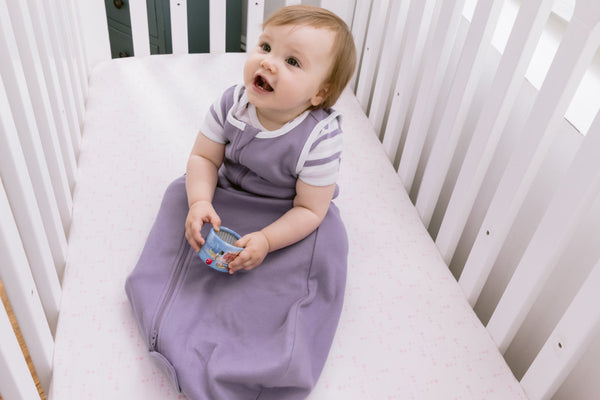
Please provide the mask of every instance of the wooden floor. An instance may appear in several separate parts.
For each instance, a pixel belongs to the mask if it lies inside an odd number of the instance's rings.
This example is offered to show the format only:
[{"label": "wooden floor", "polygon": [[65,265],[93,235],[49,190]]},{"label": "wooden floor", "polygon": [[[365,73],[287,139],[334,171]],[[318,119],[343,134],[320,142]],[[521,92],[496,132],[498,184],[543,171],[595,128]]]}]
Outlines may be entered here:
[{"label": "wooden floor", "polygon": [[[7,311],[9,318],[14,330],[28,365],[31,373],[34,378],[35,383],[39,392],[41,400],[46,400],[46,396],[41,386],[33,365],[22,335],[17,323],[14,313],[10,304],[3,285],[0,279],[0,297],[3,304]],[[2,396],[0,394],[0,400],[2,400]]]}]

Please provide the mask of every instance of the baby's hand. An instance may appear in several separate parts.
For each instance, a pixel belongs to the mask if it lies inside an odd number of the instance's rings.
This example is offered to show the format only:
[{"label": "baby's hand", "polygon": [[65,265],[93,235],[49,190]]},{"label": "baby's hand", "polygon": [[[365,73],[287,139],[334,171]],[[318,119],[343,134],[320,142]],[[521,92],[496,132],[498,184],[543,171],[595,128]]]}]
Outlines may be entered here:
[{"label": "baby's hand", "polygon": [[197,201],[191,205],[185,223],[185,236],[192,248],[197,252],[199,251],[201,246],[205,243],[205,239],[201,235],[200,231],[204,223],[211,223],[216,231],[219,230],[221,222],[220,218],[214,209],[211,203],[207,201]]},{"label": "baby's hand", "polygon": [[241,269],[248,271],[260,265],[268,253],[269,251],[269,243],[263,232],[259,231],[248,234],[244,236],[234,243],[235,246],[241,247],[245,247],[243,251],[229,264],[229,273],[232,274]]}]

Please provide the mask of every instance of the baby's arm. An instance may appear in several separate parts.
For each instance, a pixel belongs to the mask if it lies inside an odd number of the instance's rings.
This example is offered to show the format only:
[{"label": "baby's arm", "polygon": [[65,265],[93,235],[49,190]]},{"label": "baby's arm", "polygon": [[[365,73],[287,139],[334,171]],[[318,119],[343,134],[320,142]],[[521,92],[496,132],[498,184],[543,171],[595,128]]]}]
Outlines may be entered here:
[{"label": "baby's arm", "polygon": [[220,227],[221,221],[211,204],[218,178],[218,170],[223,161],[225,149],[225,145],[216,142],[209,139],[200,132],[197,137],[187,164],[186,183],[189,210],[185,225],[185,234],[188,241],[194,250],[198,251],[205,241],[200,234],[200,229],[205,222],[211,223],[217,231]]},{"label": "baby's arm", "polygon": [[264,259],[268,252],[276,250],[297,242],[306,237],[318,227],[327,213],[336,185],[322,186],[311,186],[298,179],[296,185],[296,195],[292,208],[277,220],[260,231],[246,235],[236,242],[236,246],[246,247],[235,260],[229,264],[231,274],[241,269],[250,270],[259,265]]}]

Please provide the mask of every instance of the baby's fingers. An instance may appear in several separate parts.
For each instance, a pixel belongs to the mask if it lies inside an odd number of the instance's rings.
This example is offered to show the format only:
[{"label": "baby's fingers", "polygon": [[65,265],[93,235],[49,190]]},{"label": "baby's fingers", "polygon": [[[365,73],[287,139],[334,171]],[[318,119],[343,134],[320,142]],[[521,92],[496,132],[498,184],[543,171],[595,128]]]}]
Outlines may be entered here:
[{"label": "baby's fingers", "polygon": [[199,251],[201,246],[204,244],[204,238],[201,236],[200,231],[202,224],[201,222],[191,222],[187,224],[187,225],[185,234],[186,238],[191,246],[195,251]]},{"label": "baby's fingers", "polygon": [[220,229],[221,224],[221,220],[216,211],[214,211],[209,214],[209,218],[207,222],[211,223],[215,231],[219,231]]},{"label": "baby's fingers", "polygon": [[268,241],[262,232],[254,232],[244,236],[233,244],[239,247],[244,247],[244,249],[234,261],[230,265],[230,273],[233,273],[241,269],[248,271],[261,264],[269,250]]},{"label": "baby's fingers", "polygon": [[192,234],[193,238],[198,244],[199,245],[197,251],[199,251],[199,247],[203,245],[204,245],[205,241],[201,234],[201,229],[203,224],[200,220],[196,222],[192,223]]},{"label": "baby's fingers", "polygon": [[256,261],[252,255],[252,253],[244,249],[229,265],[229,273],[232,274],[240,270],[249,270],[256,266]]},{"label": "baby's fingers", "polygon": [[246,247],[250,239],[250,235],[244,235],[244,236],[237,240],[233,245],[237,247]]}]

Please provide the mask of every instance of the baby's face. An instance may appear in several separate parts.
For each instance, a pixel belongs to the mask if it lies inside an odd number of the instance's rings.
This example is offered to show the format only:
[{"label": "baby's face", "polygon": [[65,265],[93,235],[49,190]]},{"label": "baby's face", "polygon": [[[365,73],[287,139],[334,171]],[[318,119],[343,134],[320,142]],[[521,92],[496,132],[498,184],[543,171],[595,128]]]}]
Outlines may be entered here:
[{"label": "baby's face", "polygon": [[310,107],[321,103],[326,94],[327,87],[326,80],[330,72],[333,60],[332,52],[335,35],[334,31],[306,26],[283,25],[285,26],[267,26],[259,39],[257,47],[251,52],[244,66],[244,81],[249,100],[256,107],[259,118],[263,124],[271,122],[282,125],[294,118]]}]

